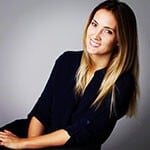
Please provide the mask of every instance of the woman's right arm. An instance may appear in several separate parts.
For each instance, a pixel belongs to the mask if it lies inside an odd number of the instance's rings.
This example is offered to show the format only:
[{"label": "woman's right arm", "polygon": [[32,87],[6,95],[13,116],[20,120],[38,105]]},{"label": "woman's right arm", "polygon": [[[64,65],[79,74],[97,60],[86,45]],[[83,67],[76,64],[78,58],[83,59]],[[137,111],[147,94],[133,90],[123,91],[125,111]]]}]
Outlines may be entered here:
[{"label": "woman's right arm", "polygon": [[43,134],[44,133],[44,129],[45,129],[43,124],[42,124],[34,115],[31,119],[28,130],[28,137],[35,137]]}]

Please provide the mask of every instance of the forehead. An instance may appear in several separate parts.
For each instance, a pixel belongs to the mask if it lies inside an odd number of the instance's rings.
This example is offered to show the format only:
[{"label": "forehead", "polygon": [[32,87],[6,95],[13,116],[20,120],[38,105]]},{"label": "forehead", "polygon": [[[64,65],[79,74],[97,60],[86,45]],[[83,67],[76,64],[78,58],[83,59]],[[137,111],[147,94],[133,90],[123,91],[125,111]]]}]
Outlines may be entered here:
[{"label": "forehead", "polygon": [[110,11],[106,9],[101,9],[99,10],[95,13],[95,14],[93,18],[95,20],[100,24],[104,26],[109,26],[114,29],[116,29],[117,25],[117,21],[113,13]]}]

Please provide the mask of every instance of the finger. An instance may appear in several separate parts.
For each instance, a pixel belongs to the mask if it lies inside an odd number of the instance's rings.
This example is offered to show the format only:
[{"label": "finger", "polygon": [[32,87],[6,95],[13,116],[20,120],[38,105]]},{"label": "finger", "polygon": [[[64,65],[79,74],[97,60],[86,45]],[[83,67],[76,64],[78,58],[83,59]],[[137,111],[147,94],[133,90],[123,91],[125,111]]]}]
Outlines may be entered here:
[{"label": "finger", "polygon": [[9,134],[4,132],[0,132],[0,137],[6,137],[11,136]]},{"label": "finger", "polygon": [[12,132],[8,130],[4,130],[5,133],[10,134],[14,134]]},{"label": "finger", "polygon": [[15,134],[8,130],[4,130],[4,133],[8,134],[6,135],[17,136]]},{"label": "finger", "polygon": [[0,130],[0,135],[6,135],[6,133],[1,131]]},{"label": "finger", "polygon": [[2,143],[3,142],[5,138],[4,135],[0,135],[0,143]]},{"label": "finger", "polygon": [[0,142],[0,146],[4,146],[4,144],[1,140]]},{"label": "finger", "polygon": [[4,134],[0,134],[0,141],[1,141],[8,137],[8,135]]}]

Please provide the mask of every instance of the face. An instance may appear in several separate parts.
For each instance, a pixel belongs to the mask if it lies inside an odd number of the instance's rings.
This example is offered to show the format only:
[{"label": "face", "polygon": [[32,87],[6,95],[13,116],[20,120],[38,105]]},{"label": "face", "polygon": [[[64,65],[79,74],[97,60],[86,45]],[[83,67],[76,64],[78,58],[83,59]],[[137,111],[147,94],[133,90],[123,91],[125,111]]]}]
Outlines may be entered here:
[{"label": "face", "polygon": [[87,31],[86,42],[87,52],[91,55],[101,56],[106,56],[106,57],[111,55],[113,49],[117,42],[116,31],[117,26],[117,22],[114,16],[111,11],[104,9],[99,9],[95,14],[89,26],[88,27]]}]

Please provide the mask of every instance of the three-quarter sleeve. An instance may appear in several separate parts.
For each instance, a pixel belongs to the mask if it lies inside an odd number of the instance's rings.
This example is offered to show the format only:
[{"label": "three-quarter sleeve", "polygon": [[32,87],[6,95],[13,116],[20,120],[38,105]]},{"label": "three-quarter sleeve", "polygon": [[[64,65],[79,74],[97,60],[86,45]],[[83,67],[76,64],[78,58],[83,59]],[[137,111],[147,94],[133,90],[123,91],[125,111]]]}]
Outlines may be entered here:
[{"label": "three-quarter sleeve", "polygon": [[111,92],[106,96],[98,110],[92,113],[93,114],[88,114],[83,117],[79,120],[75,122],[74,122],[66,128],[71,137],[66,144],[66,145],[70,146],[81,145],[91,145],[95,143],[99,143],[101,144],[108,138],[112,131],[118,119],[122,117],[122,116],[126,114],[133,91],[133,79],[132,77],[128,75],[123,75],[125,76],[120,77],[116,83],[115,93],[116,105],[117,117],[115,113],[112,114],[115,115],[110,117]]},{"label": "three-quarter sleeve", "polygon": [[[70,106],[68,109],[68,113],[69,112],[73,111],[69,109],[73,108],[74,102],[73,88],[74,88],[74,76],[81,56],[81,52],[77,53],[67,51],[63,53],[56,59],[56,60],[53,68],[47,83],[42,93],[37,102],[28,116],[29,120],[32,116],[35,116],[45,127],[47,131],[45,132],[49,132],[54,130],[58,128],[59,124],[61,127],[62,125],[60,122],[61,119],[59,117],[61,116],[62,120],[66,120],[62,121],[65,125],[66,123],[65,121],[70,119],[62,116],[64,116],[65,116],[62,112],[60,115],[61,109],[66,114],[63,110],[65,110],[67,105],[67,101]],[[70,114],[66,115],[70,117]],[[69,88],[69,93],[68,91]]]},{"label": "three-quarter sleeve", "polygon": [[32,116],[35,116],[45,127],[47,131],[45,132],[51,132],[68,123],[69,117],[70,116],[75,103],[74,96],[74,89],[75,79],[74,77],[79,64],[81,58],[82,52],[75,52],[67,51],[63,53],[62,53],[56,60],[53,68],[48,81],[42,93],[37,102],[28,116],[29,120]]},{"label": "three-quarter sleeve", "polygon": [[[105,141],[112,131],[116,123],[116,119],[112,118],[109,117],[110,109],[108,104],[104,102],[101,106],[101,107],[97,112],[93,112],[93,114],[88,114],[82,118],[77,121],[73,123],[69,126],[65,128],[71,137],[67,143],[66,144],[67,146],[71,146],[88,145],[93,145],[96,143],[102,144]],[[109,99],[110,97],[110,95],[106,97]]]},{"label": "three-quarter sleeve", "polygon": [[50,125],[51,115],[51,107],[54,96],[55,86],[55,82],[56,84],[59,68],[60,59],[61,58],[57,59],[55,63],[49,78],[47,83],[41,95],[35,105],[30,113],[29,112],[28,118],[32,118],[30,117],[35,116],[46,128]]},{"label": "three-quarter sleeve", "polygon": [[117,119],[119,119],[127,113],[129,106],[131,98],[133,95],[134,87],[135,89],[134,79],[132,75],[127,73],[128,74],[123,74],[118,80],[115,86],[115,101],[113,109],[114,114]]}]

